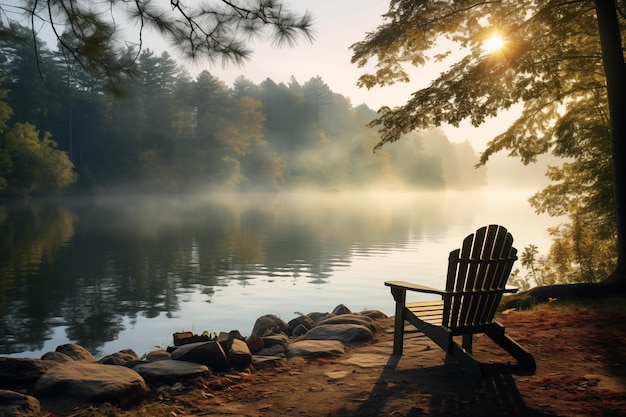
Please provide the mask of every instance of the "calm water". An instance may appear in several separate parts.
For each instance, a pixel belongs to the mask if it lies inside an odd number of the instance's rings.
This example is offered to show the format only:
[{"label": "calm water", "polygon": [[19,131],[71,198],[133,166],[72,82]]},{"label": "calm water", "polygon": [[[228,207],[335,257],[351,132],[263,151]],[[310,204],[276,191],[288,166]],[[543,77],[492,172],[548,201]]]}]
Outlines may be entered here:
[{"label": "calm water", "polygon": [[141,355],[155,347],[171,345],[172,333],[179,331],[210,332],[237,330],[248,336],[258,315],[275,314],[288,321],[300,312],[329,311],[341,302],[354,311],[377,309],[392,315],[394,304],[384,281],[391,279],[412,280],[439,287],[443,283],[448,253],[459,245],[464,237],[482,225],[499,222],[511,231],[519,251],[532,242],[544,253],[550,244],[546,229],[556,220],[536,215],[525,201],[531,192],[481,192],[291,195],[114,197],[46,203],[34,202],[0,206],[0,354],[35,358],[63,343],[77,342],[99,357],[129,347]]}]

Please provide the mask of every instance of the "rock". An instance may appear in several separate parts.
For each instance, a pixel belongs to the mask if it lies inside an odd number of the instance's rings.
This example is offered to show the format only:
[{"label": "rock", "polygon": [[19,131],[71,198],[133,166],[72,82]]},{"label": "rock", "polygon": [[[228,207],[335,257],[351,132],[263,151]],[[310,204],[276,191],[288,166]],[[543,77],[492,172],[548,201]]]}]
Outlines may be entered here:
[{"label": "rock", "polygon": [[38,379],[46,372],[50,369],[59,365],[59,363],[52,361],[36,359],[5,357],[0,357],[0,389],[6,389],[18,391],[26,390],[30,392],[34,387]]},{"label": "rock", "polygon": [[347,324],[356,324],[361,325],[367,327],[374,333],[380,330],[380,326],[372,319],[366,316],[361,315],[357,314],[344,314],[342,315],[334,316],[321,321],[317,325],[324,325]]},{"label": "rock", "polygon": [[152,362],[171,359],[171,354],[168,352],[164,350],[161,349],[159,350],[152,351],[146,354],[145,358],[148,362]]},{"label": "rock", "polygon": [[229,365],[227,357],[220,343],[213,341],[208,342],[200,342],[182,345],[175,349],[171,354],[171,359],[192,362],[208,366],[211,369],[217,372],[224,372],[229,369]]},{"label": "rock", "polygon": [[208,376],[210,372],[207,366],[191,362],[167,359],[141,364],[134,367],[133,370],[140,374],[143,378],[151,384],[161,384],[175,382],[181,379],[187,379],[202,376]]},{"label": "rock", "polygon": [[333,315],[337,315],[350,314],[352,313],[350,309],[344,305],[342,304],[337,305],[335,308],[332,312]]},{"label": "rock", "polygon": [[251,364],[252,360],[252,356],[248,347],[245,341],[238,339],[233,339],[230,344],[228,351],[228,359],[229,363],[235,370],[240,371],[244,370]]},{"label": "rock", "polygon": [[41,359],[44,360],[53,361],[59,363],[64,363],[73,361],[73,359],[65,354],[60,352],[48,352],[43,355],[42,355]]},{"label": "rock", "polygon": [[285,356],[253,356],[252,365],[256,370],[274,368],[283,366],[286,362]]},{"label": "rock", "polygon": [[326,312],[327,313],[316,312],[312,312],[306,315],[316,324],[323,320],[324,320],[333,316],[333,314]]},{"label": "rock", "polygon": [[76,361],[81,361],[94,363],[97,362],[94,356],[89,352],[81,346],[77,344],[70,343],[68,344],[61,345],[56,348],[56,352],[62,353],[68,356]]},{"label": "rock", "polygon": [[62,413],[82,405],[105,402],[115,404],[121,407],[126,407],[141,401],[149,390],[144,379],[137,372],[122,366],[96,364],[98,363],[72,362],[58,365],[44,374],[37,382],[34,393],[45,408],[56,413]]},{"label": "rock", "polygon": [[135,361],[139,360],[139,359],[135,352],[131,350],[126,350],[124,351],[120,351],[116,353],[108,355],[99,360],[98,363],[103,364],[110,365],[114,365],[125,366],[125,364],[131,361]]},{"label": "rock", "polygon": [[300,324],[294,328],[291,332],[291,336],[296,337],[301,336],[307,333],[310,329],[311,328],[307,328],[304,324]]},{"label": "rock", "polygon": [[359,313],[359,314],[370,318],[374,320],[378,320],[388,318],[388,316],[384,313],[378,310],[365,310]]},{"label": "rock", "polygon": [[179,346],[183,344],[183,340],[189,338],[193,336],[193,332],[175,332],[177,333],[173,333],[173,340],[174,346]]},{"label": "rock", "polygon": [[281,319],[277,316],[268,314],[260,317],[257,319],[253,327],[252,333],[262,337],[279,334],[288,334],[288,325]]},{"label": "rock", "polygon": [[345,352],[345,346],[340,341],[334,340],[302,340],[304,341],[293,342],[287,349],[287,359],[301,358],[305,359],[316,358],[323,358],[343,355]]},{"label": "rock", "polygon": [[285,355],[286,347],[282,345],[278,344],[277,344],[270,347],[259,350],[256,355],[259,356],[274,356],[281,357]]},{"label": "rock", "polygon": [[350,345],[364,343],[373,339],[373,332],[368,327],[357,324],[325,324],[323,325],[319,325],[312,329],[306,334],[303,337],[304,340],[335,340]]},{"label": "rock", "polygon": [[0,390],[0,417],[36,417],[45,415],[42,411],[39,401],[35,398],[31,396],[22,394],[12,391],[4,390]]},{"label": "rock", "polygon": [[259,335],[254,334],[250,336],[246,342],[251,353],[254,354],[265,347],[263,340]]},{"label": "rock", "polygon": [[[312,328],[317,324],[309,317],[305,315],[301,315],[293,319],[288,322],[288,334],[292,336],[297,336],[305,333]],[[299,334],[295,334],[295,329],[300,328],[298,327],[302,327],[306,330],[303,333],[301,328],[299,331]]]},{"label": "rock", "polygon": [[286,348],[289,344],[289,339],[286,335],[282,334],[284,335],[276,335],[262,338],[265,347],[268,348],[278,344]]}]

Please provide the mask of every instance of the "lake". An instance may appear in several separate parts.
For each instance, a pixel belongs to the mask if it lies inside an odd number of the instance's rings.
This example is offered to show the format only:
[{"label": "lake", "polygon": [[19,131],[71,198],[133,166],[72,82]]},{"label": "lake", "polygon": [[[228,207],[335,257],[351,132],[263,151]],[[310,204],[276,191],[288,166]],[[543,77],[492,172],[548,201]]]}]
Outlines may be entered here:
[{"label": "lake", "polygon": [[445,278],[448,252],[460,246],[462,239],[479,227],[493,223],[504,225],[513,234],[518,251],[533,243],[545,254],[551,241],[545,229],[558,223],[555,219],[536,215],[526,201],[533,192],[485,191],[464,192],[406,192],[372,193],[205,195],[163,196],[112,196],[49,201],[0,202],[0,325],[4,336],[0,342],[0,354],[35,358],[63,343],[77,342],[99,357],[130,347],[140,354],[171,344],[173,332],[190,331],[195,333],[237,330],[247,337],[257,317],[273,313],[288,322],[300,312],[330,311],[340,303],[354,311],[374,308],[393,315],[394,303],[384,280],[411,280],[440,288]]}]

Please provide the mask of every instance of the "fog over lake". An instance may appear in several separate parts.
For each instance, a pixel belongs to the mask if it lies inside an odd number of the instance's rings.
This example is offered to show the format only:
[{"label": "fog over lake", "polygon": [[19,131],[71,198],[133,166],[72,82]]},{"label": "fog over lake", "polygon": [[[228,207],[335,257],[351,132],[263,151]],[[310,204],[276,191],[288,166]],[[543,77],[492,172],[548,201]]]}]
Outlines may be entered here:
[{"label": "fog over lake", "polygon": [[0,344],[0,354],[35,358],[63,343],[74,342],[83,345],[98,357],[130,347],[140,355],[158,346],[165,347],[172,343],[172,333],[179,331],[210,332],[237,330],[248,337],[256,318],[264,314],[275,314],[288,321],[300,312],[329,311],[341,302],[354,311],[377,309],[391,315],[395,306],[384,280],[411,280],[440,288],[445,277],[448,253],[459,246],[464,237],[483,225],[495,223],[507,227],[513,235],[518,251],[533,243],[545,254],[550,242],[546,229],[559,221],[535,214],[526,201],[532,192],[491,190],[465,192],[311,193],[226,195],[114,196],[43,202],[37,200],[0,204],[0,325],[4,336]]}]

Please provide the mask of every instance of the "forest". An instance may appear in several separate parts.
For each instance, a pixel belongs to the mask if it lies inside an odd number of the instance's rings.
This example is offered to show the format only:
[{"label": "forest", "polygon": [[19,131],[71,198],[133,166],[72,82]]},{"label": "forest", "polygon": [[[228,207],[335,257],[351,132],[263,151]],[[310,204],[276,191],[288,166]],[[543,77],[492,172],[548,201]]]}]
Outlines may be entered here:
[{"label": "forest", "polygon": [[477,188],[486,184],[486,170],[473,168],[479,159],[470,143],[452,143],[439,130],[407,134],[401,146],[391,146],[374,153],[372,149],[379,139],[378,131],[367,126],[377,113],[365,105],[353,106],[349,98],[333,92],[319,76],[301,83],[293,77],[287,84],[269,79],[257,85],[241,75],[230,87],[206,70],[193,77],[166,52],[159,55],[147,48],[136,54],[129,46],[128,56],[136,59],[133,73],[126,73],[113,92],[103,78],[95,77],[79,66],[68,66],[61,48],[53,50],[37,39],[36,56],[28,28],[13,29],[21,36],[0,40],[0,90],[0,195],[18,196],[54,193],[246,191],[250,190],[285,191],[302,188],[330,191],[368,187],[396,188],[459,189]]}]

